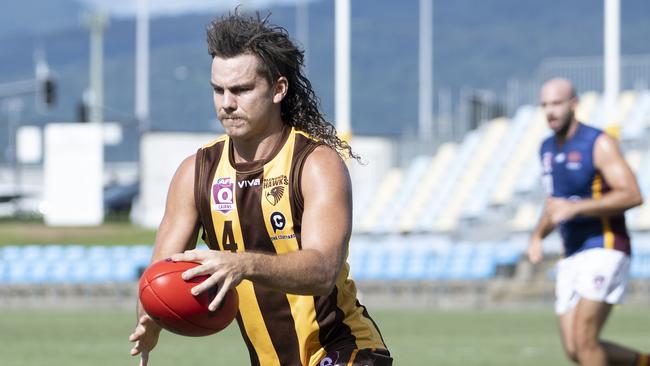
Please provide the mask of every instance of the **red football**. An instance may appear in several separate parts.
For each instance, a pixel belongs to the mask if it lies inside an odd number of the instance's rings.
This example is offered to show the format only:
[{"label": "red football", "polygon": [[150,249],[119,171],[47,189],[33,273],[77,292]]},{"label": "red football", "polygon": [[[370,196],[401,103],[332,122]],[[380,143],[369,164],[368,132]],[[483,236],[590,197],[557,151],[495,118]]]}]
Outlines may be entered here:
[{"label": "red football", "polygon": [[186,281],[181,278],[181,273],[200,264],[192,262],[176,262],[166,259],[151,264],[142,274],[139,285],[139,297],[145,311],[162,327],[174,333],[187,336],[206,336],[220,331],[229,325],[235,317],[238,311],[238,296],[236,290],[232,289],[228,291],[220,306],[213,312],[209,311],[208,306],[216,294],[216,289],[210,290],[195,296],[191,294],[190,289],[209,277],[207,276],[198,276],[190,280]]}]

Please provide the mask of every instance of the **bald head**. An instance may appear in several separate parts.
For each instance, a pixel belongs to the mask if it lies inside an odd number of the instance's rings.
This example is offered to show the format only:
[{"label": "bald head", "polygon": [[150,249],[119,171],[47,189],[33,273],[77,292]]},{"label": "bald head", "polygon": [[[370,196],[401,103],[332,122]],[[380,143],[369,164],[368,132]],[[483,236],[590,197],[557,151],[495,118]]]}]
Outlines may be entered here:
[{"label": "bald head", "polygon": [[575,89],[571,82],[564,78],[555,78],[546,82],[542,87],[540,93],[540,104],[546,116],[549,126],[556,134],[565,135],[569,132],[572,125],[576,125],[575,114],[575,110],[577,106],[577,98]]},{"label": "bald head", "polygon": [[574,86],[568,79],[564,78],[553,78],[544,83],[541,89],[541,96],[545,94],[553,94],[563,99],[569,99],[577,97]]}]

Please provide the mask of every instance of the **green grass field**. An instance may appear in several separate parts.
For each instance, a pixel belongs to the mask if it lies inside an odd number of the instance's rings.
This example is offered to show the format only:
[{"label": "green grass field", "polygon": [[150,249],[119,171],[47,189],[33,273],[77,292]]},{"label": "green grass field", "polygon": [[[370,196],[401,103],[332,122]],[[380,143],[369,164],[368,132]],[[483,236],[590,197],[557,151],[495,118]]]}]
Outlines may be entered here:
[{"label": "green grass field", "polygon": [[[395,365],[485,365],[524,365],[529,366],[570,365],[563,356],[553,313],[549,305],[545,310],[457,311],[417,310],[374,310],[370,307],[371,314],[378,323],[395,359]],[[0,366],[25,366],[64,365],[68,366],[137,365],[139,360],[128,355],[131,345],[127,339],[135,324],[134,313],[122,310],[72,311],[59,311],[0,309]],[[125,222],[113,222],[92,228],[50,228],[37,221],[0,221],[0,245],[15,244],[126,244],[153,243],[156,232],[135,227]],[[150,358],[150,366],[183,365],[248,365],[248,355],[236,325],[232,325],[223,332],[210,337],[190,338],[163,332],[158,346]],[[649,350],[650,309],[639,307],[623,307],[615,309],[603,336],[634,347]]]},{"label": "green grass field", "polygon": [[153,244],[156,231],[138,227],[122,221],[112,221],[96,227],[48,227],[38,220],[28,220],[24,221],[12,220],[0,220],[0,245],[45,244],[80,244],[87,245],[100,244],[104,245]]},{"label": "green grass field", "polygon": [[[554,316],[549,310],[488,311],[383,310],[371,312],[379,324],[395,358],[395,365],[525,365],[529,366],[570,365],[563,357],[556,329]],[[9,366],[64,365],[70,366],[137,365],[139,361],[128,354],[131,346],[127,339],[135,322],[132,312],[107,310],[89,311],[39,311],[5,310],[0,313],[0,364]],[[248,365],[248,357],[238,330],[234,324],[223,332],[209,337],[197,338],[184,337],[163,332],[158,346],[151,356],[149,364],[153,366],[178,365]],[[650,319],[646,308],[621,307],[615,310],[605,332],[605,336],[625,344],[649,350],[650,346],[648,335]]]}]

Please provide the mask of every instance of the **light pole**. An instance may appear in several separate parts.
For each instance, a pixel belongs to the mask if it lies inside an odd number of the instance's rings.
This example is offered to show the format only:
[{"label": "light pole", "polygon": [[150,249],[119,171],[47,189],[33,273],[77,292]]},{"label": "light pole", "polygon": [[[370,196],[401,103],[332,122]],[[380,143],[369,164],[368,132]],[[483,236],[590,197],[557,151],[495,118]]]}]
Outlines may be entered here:
[{"label": "light pole", "polygon": [[108,25],[108,18],[106,14],[102,12],[98,12],[93,14],[85,14],[82,19],[82,23],[90,30],[90,65],[89,69],[90,89],[90,108],[89,118],[91,122],[103,122],[103,107],[104,109],[103,93],[103,34]]},{"label": "light pole", "polygon": [[350,0],[336,0],[335,3],[335,118],[336,128],[340,136],[347,137],[351,136],[350,105],[350,4]]},{"label": "light pole", "polygon": [[433,35],[432,19],[433,7],[432,0],[420,0],[419,11],[419,92],[419,133],[420,139],[424,142],[430,142],[433,137]]}]

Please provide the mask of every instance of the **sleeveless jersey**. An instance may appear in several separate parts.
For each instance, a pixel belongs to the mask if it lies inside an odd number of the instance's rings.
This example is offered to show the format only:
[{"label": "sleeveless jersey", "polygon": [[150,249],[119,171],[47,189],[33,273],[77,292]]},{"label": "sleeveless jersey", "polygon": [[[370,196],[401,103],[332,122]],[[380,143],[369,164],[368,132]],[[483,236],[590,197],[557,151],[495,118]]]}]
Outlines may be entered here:
[{"label": "sleeveless jersey", "polygon": [[[274,255],[301,250],[301,221],[303,205],[300,187],[300,174],[305,159],[319,144],[305,133],[286,126],[283,132],[282,142],[276,147],[268,160],[234,164],[233,149],[230,139],[225,135],[198,150],[196,157],[195,198],[203,230],[203,238],[211,249],[236,252],[255,251]],[[378,329],[363,305],[357,301],[355,283],[348,278],[349,266],[346,261],[337,278],[335,288],[328,296],[307,296],[290,294],[270,289],[247,280],[242,281],[236,288],[239,296],[239,309],[237,320],[243,338],[248,348],[252,365],[315,365],[330,352],[346,349],[387,349]]]},{"label": "sleeveless jersey", "polygon": [[[594,166],[593,153],[595,141],[604,131],[579,123],[574,135],[566,141],[562,147],[558,146],[555,136],[551,136],[543,142],[540,152],[542,162],[544,187],[548,194],[554,197],[559,197],[571,200],[592,199],[598,199],[611,190],[600,171]],[[560,233],[563,239],[566,257],[580,251],[592,248],[606,248],[618,250],[630,255],[630,240],[626,227],[624,214],[597,217],[587,216],[579,216],[559,224]]]}]

